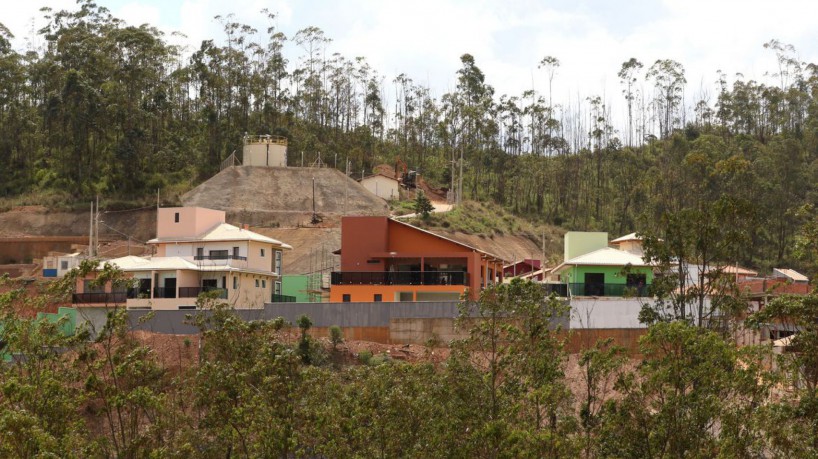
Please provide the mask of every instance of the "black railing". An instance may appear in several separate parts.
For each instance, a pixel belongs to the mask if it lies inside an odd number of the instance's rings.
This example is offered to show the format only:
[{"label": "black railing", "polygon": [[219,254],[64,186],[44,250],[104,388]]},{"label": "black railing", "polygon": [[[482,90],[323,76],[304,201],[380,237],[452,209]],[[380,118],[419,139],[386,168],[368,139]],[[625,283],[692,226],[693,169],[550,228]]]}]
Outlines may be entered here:
[{"label": "black railing", "polygon": [[377,272],[332,272],[331,277],[331,283],[334,285],[468,285],[469,278],[468,273],[460,271],[428,271],[424,272],[416,271],[381,271]]},{"label": "black railing", "polygon": [[546,283],[541,285],[545,292],[546,296],[551,296],[549,295],[554,294],[559,297],[568,297],[568,284],[562,284]]},{"label": "black railing", "polygon": [[601,284],[603,283],[572,283],[568,284],[572,296],[589,296],[612,297],[643,297],[652,295],[651,285]]},{"label": "black railing", "polygon": [[240,256],[234,255],[223,255],[216,254],[212,255],[198,255],[194,256],[194,260],[198,261],[203,260],[226,260],[231,259],[243,261],[247,261],[247,257]]},{"label": "black railing", "polygon": [[153,297],[156,298],[176,298],[176,288],[171,288],[155,287]]},{"label": "black railing", "polygon": [[295,296],[276,294],[272,294],[271,298],[271,302],[276,303],[282,303],[286,302],[293,303],[297,301]]},{"label": "black railing", "polygon": [[179,287],[179,298],[195,298],[199,296],[202,292],[217,291],[219,292],[217,298],[226,299],[227,297],[227,291],[224,289],[213,287],[205,286],[207,287]]},{"label": "black railing", "polygon": [[124,304],[128,298],[133,298],[136,296],[130,296],[128,292],[116,292],[114,293],[76,293],[72,295],[72,303],[77,304]]}]

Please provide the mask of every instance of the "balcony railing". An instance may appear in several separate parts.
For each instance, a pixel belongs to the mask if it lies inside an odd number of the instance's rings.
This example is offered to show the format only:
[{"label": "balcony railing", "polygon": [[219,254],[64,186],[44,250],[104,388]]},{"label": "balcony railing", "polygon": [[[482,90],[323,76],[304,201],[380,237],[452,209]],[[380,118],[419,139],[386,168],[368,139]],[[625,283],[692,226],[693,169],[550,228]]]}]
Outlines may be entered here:
[{"label": "balcony railing", "polygon": [[153,295],[154,298],[176,298],[176,288],[171,288],[155,287]]},{"label": "balcony railing", "polygon": [[295,296],[276,294],[272,294],[271,298],[271,302],[276,303],[281,303],[286,302],[293,303],[297,301]]},{"label": "balcony railing", "polygon": [[199,296],[202,292],[217,291],[219,292],[217,298],[226,299],[227,297],[227,290],[215,287],[179,287],[179,298],[195,298]]},{"label": "balcony railing", "polygon": [[638,285],[589,283],[573,283],[567,284],[572,296],[586,296],[609,297],[643,297],[652,295],[652,290],[651,285]]},{"label": "balcony railing", "polygon": [[223,255],[215,254],[210,255],[195,255],[194,258],[195,261],[210,260],[228,260],[230,259],[242,261],[247,261],[247,257],[229,254]]},{"label": "balcony railing", "polygon": [[331,281],[332,285],[468,285],[469,279],[468,273],[460,271],[428,271],[424,272],[416,271],[381,271],[377,272],[333,272],[331,275]]},{"label": "balcony railing", "polygon": [[76,293],[72,295],[72,303],[77,304],[124,304],[127,299],[137,298],[139,291],[136,289],[129,289],[125,291],[109,293],[104,292],[96,293]]}]

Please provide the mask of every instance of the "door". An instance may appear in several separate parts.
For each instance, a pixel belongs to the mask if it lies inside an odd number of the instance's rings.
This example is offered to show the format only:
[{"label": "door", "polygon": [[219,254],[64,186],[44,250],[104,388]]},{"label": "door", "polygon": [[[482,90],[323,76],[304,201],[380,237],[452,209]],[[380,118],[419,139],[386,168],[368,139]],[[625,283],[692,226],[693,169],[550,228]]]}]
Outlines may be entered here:
[{"label": "door", "polygon": [[163,298],[176,298],[176,278],[165,278],[164,283],[164,292]]},{"label": "door", "polygon": [[604,296],[604,273],[586,273],[585,277],[584,296]]}]

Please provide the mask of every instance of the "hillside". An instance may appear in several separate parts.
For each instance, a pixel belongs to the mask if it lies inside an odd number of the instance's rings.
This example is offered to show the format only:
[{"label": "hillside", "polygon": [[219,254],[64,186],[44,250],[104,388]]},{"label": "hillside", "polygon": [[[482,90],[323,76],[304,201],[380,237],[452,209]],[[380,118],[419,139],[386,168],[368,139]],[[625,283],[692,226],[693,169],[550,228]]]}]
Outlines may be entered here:
[{"label": "hillside", "polygon": [[338,221],[341,215],[388,215],[388,210],[384,201],[370,193],[358,183],[337,170],[328,168],[303,168],[293,167],[283,168],[238,166],[227,168],[182,196],[182,203],[186,206],[198,206],[227,211],[229,220],[235,220],[255,226],[276,227],[293,227],[309,225],[313,212],[313,179],[315,186],[315,211],[328,225]]}]

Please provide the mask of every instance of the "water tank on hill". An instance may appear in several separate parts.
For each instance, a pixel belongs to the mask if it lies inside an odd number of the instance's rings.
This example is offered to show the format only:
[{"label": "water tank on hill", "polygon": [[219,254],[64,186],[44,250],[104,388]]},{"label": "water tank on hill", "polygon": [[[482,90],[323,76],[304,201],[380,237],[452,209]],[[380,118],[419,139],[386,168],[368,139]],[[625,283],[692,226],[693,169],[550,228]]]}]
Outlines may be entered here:
[{"label": "water tank on hill", "polygon": [[280,136],[268,135],[252,136],[246,135],[244,138],[242,165],[249,166],[287,167],[287,138]]}]

